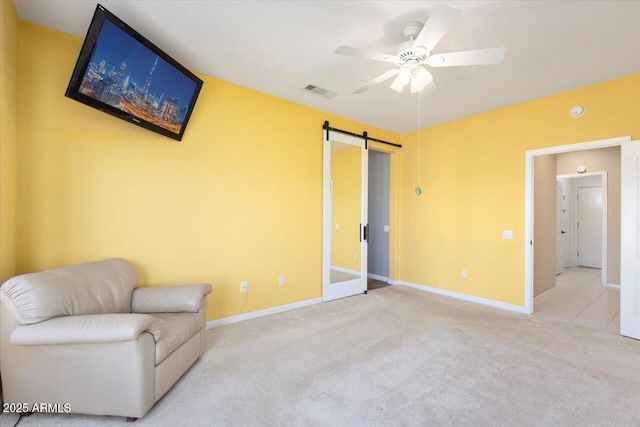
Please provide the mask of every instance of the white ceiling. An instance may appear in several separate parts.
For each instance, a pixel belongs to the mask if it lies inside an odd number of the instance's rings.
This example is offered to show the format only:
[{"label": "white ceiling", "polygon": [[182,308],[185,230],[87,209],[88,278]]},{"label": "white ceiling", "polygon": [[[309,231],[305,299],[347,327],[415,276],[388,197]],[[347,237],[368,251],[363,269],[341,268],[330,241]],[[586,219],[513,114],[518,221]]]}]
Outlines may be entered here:
[{"label": "white ceiling", "polygon": [[[431,125],[595,83],[640,72],[640,1],[196,1],[102,0],[101,4],[191,70],[311,107],[396,132],[407,132],[418,128],[418,97],[407,92],[399,94],[389,88],[391,80],[356,96],[348,92],[393,67],[389,64],[333,54],[338,45],[345,45],[392,54],[396,45],[403,41],[400,31],[405,23],[415,20],[424,22],[437,5],[444,4],[464,11],[461,18],[434,49],[434,53],[505,46],[508,50],[504,62],[499,65],[431,69],[437,89],[422,92],[421,127]],[[93,0],[15,0],[20,18],[81,37],[85,36],[97,2]],[[337,92],[339,96],[328,100],[300,89],[310,84]]]}]

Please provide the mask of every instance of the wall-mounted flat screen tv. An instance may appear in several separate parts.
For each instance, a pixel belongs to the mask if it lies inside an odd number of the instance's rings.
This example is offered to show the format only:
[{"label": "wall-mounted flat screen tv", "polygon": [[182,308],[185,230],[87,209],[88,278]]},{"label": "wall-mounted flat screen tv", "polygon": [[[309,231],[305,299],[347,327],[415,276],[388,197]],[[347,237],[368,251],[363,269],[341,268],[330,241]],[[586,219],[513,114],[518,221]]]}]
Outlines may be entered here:
[{"label": "wall-mounted flat screen tv", "polygon": [[181,140],[203,83],[204,82],[102,6],[98,4],[65,95],[68,97],[135,124],[177,140]]}]

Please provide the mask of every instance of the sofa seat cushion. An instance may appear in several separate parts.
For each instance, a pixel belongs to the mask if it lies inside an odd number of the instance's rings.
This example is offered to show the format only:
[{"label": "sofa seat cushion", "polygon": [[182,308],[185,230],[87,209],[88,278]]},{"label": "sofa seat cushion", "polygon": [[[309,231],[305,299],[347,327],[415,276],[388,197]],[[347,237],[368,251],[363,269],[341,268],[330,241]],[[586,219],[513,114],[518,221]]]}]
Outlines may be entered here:
[{"label": "sofa seat cushion", "polygon": [[148,315],[154,318],[154,321],[148,330],[153,336],[156,343],[155,354],[155,364],[158,365],[183,344],[199,332],[203,327],[202,315],[198,313],[156,313]]}]

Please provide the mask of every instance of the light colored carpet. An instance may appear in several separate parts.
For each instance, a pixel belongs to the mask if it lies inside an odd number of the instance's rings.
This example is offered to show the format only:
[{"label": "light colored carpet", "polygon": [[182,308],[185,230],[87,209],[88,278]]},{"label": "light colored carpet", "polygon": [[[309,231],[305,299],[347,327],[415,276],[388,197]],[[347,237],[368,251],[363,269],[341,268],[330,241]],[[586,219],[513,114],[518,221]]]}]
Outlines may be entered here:
[{"label": "light colored carpet", "polygon": [[[509,312],[398,286],[388,286],[375,292],[230,325],[209,330],[207,353],[144,418],[130,425],[123,418],[35,414],[21,421],[20,427],[48,425],[89,427],[111,425],[136,426],[469,426],[640,426],[640,342],[606,332]],[[3,425],[13,425],[16,417],[3,415]]]}]

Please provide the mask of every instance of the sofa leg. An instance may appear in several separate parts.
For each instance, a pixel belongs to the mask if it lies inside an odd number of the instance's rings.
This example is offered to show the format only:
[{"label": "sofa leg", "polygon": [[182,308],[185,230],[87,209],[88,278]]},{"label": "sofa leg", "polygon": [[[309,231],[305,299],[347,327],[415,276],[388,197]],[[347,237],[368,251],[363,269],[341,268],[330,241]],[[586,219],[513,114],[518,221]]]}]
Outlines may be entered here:
[{"label": "sofa leg", "polygon": [[138,418],[132,417],[126,417],[127,422],[133,422],[137,421]]}]

